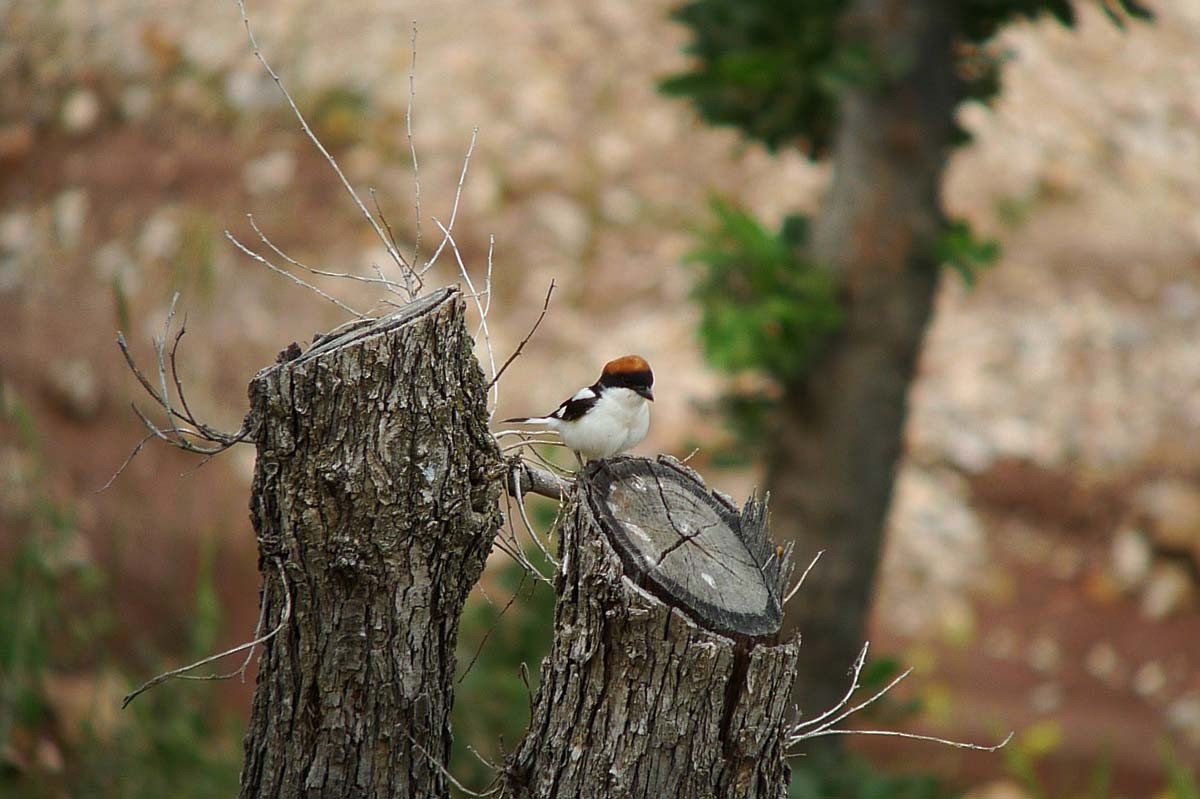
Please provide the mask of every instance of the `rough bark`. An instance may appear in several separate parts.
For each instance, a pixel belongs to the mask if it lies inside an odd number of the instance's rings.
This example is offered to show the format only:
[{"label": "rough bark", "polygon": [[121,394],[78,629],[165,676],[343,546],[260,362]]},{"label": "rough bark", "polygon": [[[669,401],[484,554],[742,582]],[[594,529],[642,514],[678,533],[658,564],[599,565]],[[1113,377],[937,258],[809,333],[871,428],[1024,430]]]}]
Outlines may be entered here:
[{"label": "rough bark", "polygon": [[504,466],[487,427],[484,384],[464,322],[464,303],[457,290],[442,290],[385,318],[317,343],[303,355],[295,344],[250,384],[251,415],[258,451],[250,510],[258,541],[268,624],[277,625],[290,598],[291,616],[264,648],[245,746],[241,797],[419,797],[449,795],[440,766],[449,760],[455,642],[462,603],[479,576],[499,522],[497,500]]},{"label": "rough bark", "polygon": [[[782,755],[784,718],[797,659],[798,642],[775,644],[780,583],[788,570],[766,539],[765,508],[752,500],[741,513],[725,499],[709,493],[697,476],[673,462],[620,459],[591,465],[576,482],[563,523],[554,644],[543,664],[529,732],[503,770],[502,796],[543,799],[670,796],[677,799],[785,796],[788,770]],[[770,634],[743,635],[738,628],[757,630],[775,613]],[[680,568],[668,579],[653,578],[668,561]],[[716,586],[703,579],[704,573],[720,577]],[[641,550],[624,550],[631,541],[640,541]]]},{"label": "rough bark", "polygon": [[846,90],[840,104],[840,128],[834,150],[834,186],[814,229],[814,255],[834,270],[845,301],[846,325],[811,381],[788,392],[782,424],[771,459],[768,480],[778,533],[797,542],[801,557],[822,549],[828,551],[790,607],[786,627],[803,631],[806,643],[796,693],[802,712],[811,715],[834,703],[844,688],[844,671],[861,647],[902,438],[908,394],[940,271],[932,253],[943,224],[940,190],[958,94],[952,54],[955,4],[946,0],[857,0],[849,13],[847,35],[866,44],[876,56],[881,72],[878,81]]}]

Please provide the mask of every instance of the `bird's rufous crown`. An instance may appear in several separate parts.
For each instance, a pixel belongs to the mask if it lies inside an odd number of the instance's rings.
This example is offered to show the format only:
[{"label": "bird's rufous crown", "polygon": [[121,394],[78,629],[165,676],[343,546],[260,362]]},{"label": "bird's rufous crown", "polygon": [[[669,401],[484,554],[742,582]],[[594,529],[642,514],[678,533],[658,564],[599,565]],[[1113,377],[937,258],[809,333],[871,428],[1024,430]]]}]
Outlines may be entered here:
[{"label": "bird's rufous crown", "polygon": [[604,365],[603,372],[604,375],[621,375],[646,372],[650,372],[650,367],[647,361],[641,357],[636,355],[628,355],[610,361]]}]

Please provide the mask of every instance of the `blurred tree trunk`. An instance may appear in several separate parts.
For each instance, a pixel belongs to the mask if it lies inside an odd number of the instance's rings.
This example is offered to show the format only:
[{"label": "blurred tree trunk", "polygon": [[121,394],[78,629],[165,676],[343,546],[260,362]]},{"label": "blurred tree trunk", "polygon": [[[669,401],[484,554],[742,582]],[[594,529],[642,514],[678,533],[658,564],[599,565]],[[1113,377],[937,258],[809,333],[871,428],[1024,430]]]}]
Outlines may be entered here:
[{"label": "blurred tree trunk", "polygon": [[741,512],[707,490],[695,474],[673,461],[626,458],[591,464],[578,480],[564,513],[553,649],[545,659],[526,737],[504,767],[501,796],[511,799],[598,799],[602,797],[670,797],[674,799],[782,799],[789,774],[783,755],[784,724],[799,651],[796,642],[775,643],[781,618],[779,583],[787,574],[767,537],[764,506],[753,501]]},{"label": "blurred tree trunk", "polygon": [[441,290],[385,318],[318,342],[304,354],[294,345],[250,383],[251,422],[259,448],[250,503],[264,581],[265,619],[274,628],[290,604],[290,618],[264,648],[245,746],[241,796],[381,797],[448,796],[441,765],[449,761],[455,642],[462,604],[481,572],[499,522],[497,504],[503,463],[487,427],[484,384],[464,322],[464,303],[457,290]]},{"label": "blurred tree trunk", "polygon": [[788,393],[767,480],[777,526],[786,525],[802,556],[821,548],[828,551],[788,609],[787,628],[801,631],[804,643],[796,695],[803,713],[810,716],[835,703],[845,689],[845,673],[862,644],[905,421],[908,394],[940,271],[933,252],[943,224],[939,191],[951,141],[953,112],[960,95],[953,62],[956,4],[948,0],[855,0],[843,34],[868,47],[878,72],[842,93],[834,155],[834,184],[814,228],[813,255],[833,270],[846,310],[845,326],[808,383]]}]

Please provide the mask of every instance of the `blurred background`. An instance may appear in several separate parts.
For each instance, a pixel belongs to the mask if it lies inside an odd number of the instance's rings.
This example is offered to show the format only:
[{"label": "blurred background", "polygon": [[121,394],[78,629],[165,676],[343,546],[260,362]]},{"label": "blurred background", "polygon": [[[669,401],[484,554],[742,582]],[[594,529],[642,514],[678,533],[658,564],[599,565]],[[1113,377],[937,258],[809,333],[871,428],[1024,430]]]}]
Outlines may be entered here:
[{"label": "blurred background", "polygon": [[[793,797],[1196,797],[1200,744],[1200,1],[1157,2],[1147,22],[1110,3],[1028,5],[987,40],[1000,92],[954,110],[965,139],[948,157],[941,185],[948,224],[933,314],[918,362],[868,628],[873,684],[910,665],[916,674],[860,724],[990,743],[1014,729],[1015,743],[993,756],[889,739],[848,739],[849,753],[795,759]],[[239,428],[248,380],[286,346],[345,321],[345,313],[236,252],[223,231],[255,242],[246,213],[286,252],[310,265],[367,276],[387,256],[250,52],[236,4],[152,0],[0,2],[0,614],[0,796],[223,797],[235,791],[252,680],[165,684],[120,711],[121,696],[153,674],[247,640],[257,620],[256,548],[246,509],[254,449],[237,447],[198,469],[199,459],[150,443],[108,491],[97,493],[144,434],[128,404],[145,401],[113,342],[118,328],[147,360],[174,291],[188,322],[179,365],[196,415],[225,430]],[[688,456],[712,486],[740,498],[766,481],[763,439],[797,380],[820,381],[822,348],[839,325],[835,292],[794,254],[801,216],[818,214],[831,182],[830,150],[817,137],[745,135],[745,126],[713,127],[696,108],[704,81],[669,80],[697,67],[683,48],[698,35],[671,3],[262,1],[248,7],[261,47],[356,188],[372,188],[406,249],[415,243],[414,174],[406,131],[413,19],[419,27],[412,126],[419,159],[422,251],[437,245],[435,218],[447,223],[473,130],[478,129],[454,229],[463,258],[480,286],[494,235],[490,335],[499,361],[533,324],[551,278],[559,285],[548,318],[502,381],[498,417],[548,410],[616,356],[637,351],[655,366],[652,435],[637,451]],[[495,759],[519,740],[529,711],[519,663],[535,668],[548,644],[553,598],[496,554],[463,619],[455,737]],[[782,322],[800,362],[770,363],[774,297],[787,297]],[[365,286],[333,280],[320,285],[361,310],[378,299]],[[474,788],[487,784],[487,769],[462,750],[451,769]],[[729,291],[729,271],[761,276],[757,295]],[[426,282],[457,282],[452,259],[443,257]],[[850,662],[806,664],[842,681]],[[835,97],[836,80],[796,90]],[[818,547],[800,536],[796,557],[805,564]],[[534,514],[547,526],[554,507],[540,504]]]}]

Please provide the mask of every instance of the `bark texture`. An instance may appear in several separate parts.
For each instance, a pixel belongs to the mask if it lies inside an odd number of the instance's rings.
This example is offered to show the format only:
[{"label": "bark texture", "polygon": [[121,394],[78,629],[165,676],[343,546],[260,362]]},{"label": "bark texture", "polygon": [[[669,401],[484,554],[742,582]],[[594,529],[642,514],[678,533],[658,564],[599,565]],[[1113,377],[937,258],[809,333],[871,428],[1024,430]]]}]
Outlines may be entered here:
[{"label": "bark texture", "polygon": [[385,318],[318,342],[303,355],[295,345],[250,383],[251,419],[259,447],[250,510],[258,540],[268,626],[277,625],[289,600],[292,614],[279,633],[265,645],[245,745],[241,797],[420,797],[449,795],[439,764],[448,763],[455,643],[462,604],[480,574],[500,519],[497,508],[503,465],[487,426],[484,379],[472,352],[461,294],[447,288]]},{"label": "bark texture", "polygon": [[[788,770],[783,757],[783,726],[798,653],[798,642],[775,644],[773,635],[754,637],[716,632],[643,577],[655,565],[643,557],[632,569],[612,543],[611,465],[593,463],[577,481],[564,519],[553,650],[543,662],[529,732],[503,771],[502,796],[525,799],[635,797],[779,799],[785,795]],[[693,473],[671,462],[620,459],[638,468],[615,476],[631,479],[647,468],[671,484],[690,483],[742,530],[737,534],[760,542],[752,557],[767,549],[764,508],[753,501],[742,515],[726,500],[710,493]],[[673,523],[665,509],[653,520],[642,506],[635,523],[651,534],[678,540],[677,522],[694,508],[692,499],[680,500],[674,489],[663,492],[665,508],[680,515]],[[764,578],[767,567],[752,569],[748,579],[766,579],[778,602],[779,574]],[[697,569],[710,569],[709,560],[697,551]],[[720,606],[724,602],[718,590],[711,590],[709,603]]]},{"label": "bark texture", "polygon": [[814,256],[834,270],[845,300],[846,324],[827,359],[814,370],[814,378],[786,396],[783,422],[770,463],[768,483],[779,534],[797,542],[801,560],[821,548],[827,553],[789,608],[786,628],[802,630],[806,642],[796,697],[804,714],[811,715],[833,704],[845,689],[845,672],[862,644],[907,410],[907,398],[940,271],[933,249],[943,227],[940,188],[951,137],[953,113],[959,94],[952,61],[956,6],[951,0],[855,0],[849,14],[846,35],[866,44],[877,60],[879,81],[848,89],[842,97],[832,190],[814,229]]}]

